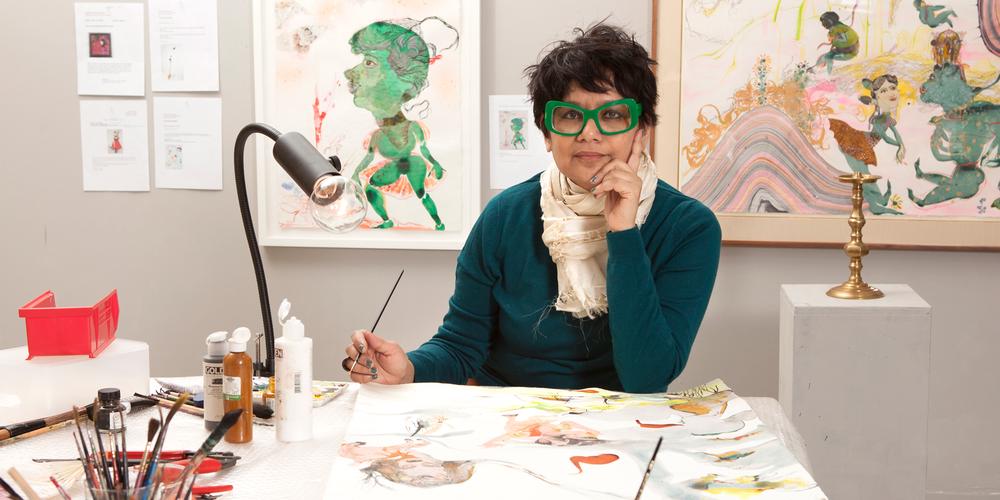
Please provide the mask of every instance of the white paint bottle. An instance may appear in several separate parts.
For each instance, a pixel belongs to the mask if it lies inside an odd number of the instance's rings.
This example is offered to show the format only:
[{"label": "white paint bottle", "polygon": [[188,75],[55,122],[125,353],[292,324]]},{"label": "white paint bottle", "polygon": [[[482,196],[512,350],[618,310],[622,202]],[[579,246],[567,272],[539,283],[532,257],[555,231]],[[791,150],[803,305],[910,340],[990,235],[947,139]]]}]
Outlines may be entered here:
[{"label": "white paint bottle", "polygon": [[304,324],[294,316],[283,322],[283,336],[275,340],[275,362],[276,436],[279,441],[286,442],[306,441],[312,439],[312,414],[313,406],[312,383],[312,339],[304,336]]}]

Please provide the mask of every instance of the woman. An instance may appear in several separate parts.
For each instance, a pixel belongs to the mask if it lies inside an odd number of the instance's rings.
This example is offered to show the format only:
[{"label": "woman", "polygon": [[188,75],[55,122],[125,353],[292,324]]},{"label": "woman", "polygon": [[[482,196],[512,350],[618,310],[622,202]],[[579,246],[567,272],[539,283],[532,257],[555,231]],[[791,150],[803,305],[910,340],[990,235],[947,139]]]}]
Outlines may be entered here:
[{"label": "woman", "polygon": [[[372,113],[379,127],[366,141],[366,154],[351,176],[360,185],[360,176],[365,178],[365,194],[371,206],[382,221],[374,227],[378,229],[392,228],[395,224],[387,212],[383,191],[406,197],[412,194],[420,200],[434,223],[436,231],[445,229],[435,203],[426,191],[444,175],[444,169],[431,155],[425,140],[426,132],[419,123],[409,120],[402,112],[402,104],[416,97],[425,88],[430,58],[427,44],[416,32],[399,25],[386,22],[375,22],[358,31],[350,40],[352,52],[363,56],[362,62],[345,72],[350,91],[354,96],[354,104]],[[377,153],[385,160],[372,166]]]},{"label": "woman", "polygon": [[[897,76],[890,74],[884,74],[872,80],[863,79],[862,84],[870,94],[860,96],[858,100],[867,105],[874,104],[875,108],[869,120],[869,132],[858,131],[841,120],[829,119],[830,126],[839,147],[852,171],[870,175],[869,166],[877,166],[877,160],[874,148],[881,140],[897,148],[895,158],[898,163],[903,164],[905,157],[905,148],[900,134],[896,128],[896,122],[891,115],[898,105],[899,93]],[[863,194],[871,212],[876,215],[887,214],[897,215],[902,213],[888,206],[891,201],[891,183],[887,183],[887,188],[884,194],[875,183],[864,184]]]},{"label": "woman", "polygon": [[614,27],[599,24],[558,45],[537,64],[527,69],[536,125],[542,129],[554,163],[541,174],[502,192],[487,204],[458,258],[455,291],[439,333],[415,351],[406,354],[398,345],[367,331],[354,332],[345,365],[354,381],[390,384],[426,381],[464,383],[471,378],[479,384],[565,388],[601,387],[639,393],[662,391],[682,372],[712,291],[720,253],[720,227],[709,209],[657,179],[655,167],[643,151],[645,139],[655,125],[656,83],[647,52],[631,36]]}]

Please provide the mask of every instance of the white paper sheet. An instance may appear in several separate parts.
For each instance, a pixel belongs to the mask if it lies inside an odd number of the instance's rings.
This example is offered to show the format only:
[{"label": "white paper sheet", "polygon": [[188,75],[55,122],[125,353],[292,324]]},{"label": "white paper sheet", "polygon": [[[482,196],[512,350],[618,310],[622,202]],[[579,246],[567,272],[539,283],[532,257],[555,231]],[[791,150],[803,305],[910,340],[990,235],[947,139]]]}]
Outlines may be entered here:
[{"label": "white paper sheet", "polygon": [[148,134],[146,100],[80,100],[81,143],[84,191],[149,191]]},{"label": "white paper sheet", "polygon": [[154,102],[154,148],[156,171],[156,188],[222,190],[221,99],[211,98],[155,97]]},{"label": "white paper sheet", "polygon": [[149,0],[150,55],[152,86],[152,91],[219,91],[217,0]]},{"label": "white paper sheet", "polygon": [[75,3],[75,10],[78,95],[89,95],[143,96],[145,92],[145,70],[144,5],[140,3]]},{"label": "white paper sheet", "polygon": [[489,100],[489,114],[491,166],[490,185],[491,189],[504,189],[527,179],[548,167],[552,160],[551,154],[546,151],[543,134],[534,124],[532,106],[527,95],[490,95]]}]

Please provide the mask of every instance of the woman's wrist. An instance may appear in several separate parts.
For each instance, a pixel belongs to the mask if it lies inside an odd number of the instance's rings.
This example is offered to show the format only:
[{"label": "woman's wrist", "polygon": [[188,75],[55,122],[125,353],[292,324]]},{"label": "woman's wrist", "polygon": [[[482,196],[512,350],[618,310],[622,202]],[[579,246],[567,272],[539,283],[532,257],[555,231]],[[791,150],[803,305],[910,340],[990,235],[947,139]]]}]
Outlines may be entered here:
[{"label": "woman's wrist", "polygon": [[630,230],[636,227],[635,222],[630,225],[609,225],[609,231],[614,232],[621,232]]}]

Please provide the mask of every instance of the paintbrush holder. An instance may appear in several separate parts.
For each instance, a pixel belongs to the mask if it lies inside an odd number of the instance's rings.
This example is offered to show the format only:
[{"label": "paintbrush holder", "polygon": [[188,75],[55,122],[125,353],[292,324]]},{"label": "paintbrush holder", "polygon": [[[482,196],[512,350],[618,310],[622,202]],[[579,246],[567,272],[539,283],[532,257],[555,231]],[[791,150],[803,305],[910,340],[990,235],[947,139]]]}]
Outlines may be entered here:
[{"label": "paintbrush holder", "polygon": [[74,405],[82,406],[92,403],[99,388],[110,387],[118,388],[126,398],[136,392],[146,394],[149,390],[149,347],[147,343],[118,338],[99,357],[91,358],[86,355],[68,356],[47,356],[26,360],[27,346],[0,350],[0,379],[5,382],[0,388],[0,425],[8,424],[53,415],[69,410]]}]

